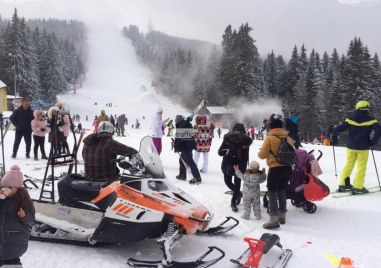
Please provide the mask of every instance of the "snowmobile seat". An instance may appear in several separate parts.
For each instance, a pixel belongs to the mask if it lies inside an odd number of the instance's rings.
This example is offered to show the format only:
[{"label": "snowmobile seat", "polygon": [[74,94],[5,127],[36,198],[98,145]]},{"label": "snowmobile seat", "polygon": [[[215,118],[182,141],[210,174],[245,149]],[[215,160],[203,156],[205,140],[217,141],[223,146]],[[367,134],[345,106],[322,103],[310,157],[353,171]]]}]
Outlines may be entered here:
[{"label": "snowmobile seat", "polygon": [[279,236],[275,234],[265,233],[260,237],[260,240],[266,243],[266,246],[262,248],[261,252],[262,251],[264,254],[268,254],[267,253],[272,247],[276,245],[281,248],[282,248],[281,243],[280,245],[280,240]]},{"label": "snowmobile seat", "polygon": [[89,201],[96,197],[99,193],[102,187],[103,187],[107,184],[104,182],[92,182],[85,180],[83,176],[78,174],[68,174],[61,179],[58,183],[58,192],[61,200],[68,200],[85,201]]}]

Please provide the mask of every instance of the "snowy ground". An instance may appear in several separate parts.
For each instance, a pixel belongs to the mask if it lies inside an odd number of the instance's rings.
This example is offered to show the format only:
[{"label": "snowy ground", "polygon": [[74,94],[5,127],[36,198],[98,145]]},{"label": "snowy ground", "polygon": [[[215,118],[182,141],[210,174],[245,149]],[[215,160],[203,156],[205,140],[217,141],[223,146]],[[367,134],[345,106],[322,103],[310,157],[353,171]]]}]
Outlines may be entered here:
[{"label": "snowy ground", "polygon": [[[356,262],[357,267],[370,268],[379,267],[381,246],[380,240],[381,232],[379,225],[381,221],[381,193],[341,198],[333,198],[329,196],[321,202],[317,202],[318,209],[315,214],[309,214],[300,209],[288,204],[287,223],[278,230],[272,232],[279,235],[284,246],[295,251],[287,267],[298,268],[311,268],[334,267],[326,255],[330,253],[337,257],[347,256]],[[131,122],[138,118],[143,123],[140,130],[132,129],[130,123],[127,129],[129,136],[115,139],[125,144],[137,148],[142,137],[150,133],[151,116],[159,105],[164,106],[164,117],[173,116],[177,113],[187,114],[187,112],[164,98],[155,94],[150,85],[150,72],[139,64],[133,52],[132,46],[112,29],[98,29],[97,33],[92,31],[89,40],[98,40],[91,48],[89,73],[82,89],[78,90],[77,95],[69,94],[60,98],[70,109],[73,114],[80,114],[83,120],[87,114],[90,120],[104,108],[108,114],[126,113]],[[217,150],[223,139],[215,138],[210,153],[209,172],[202,176],[203,184],[196,186],[174,179],[178,172],[178,157],[170,148],[170,139],[164,136],[162,159],[167,178],[215,212],[213,223],[217,224],[227,216],[233,216],[240,220],[240,225],[229,233],[220,237],[185,236],[172,252],[175,259],[184,261],[197,258],[210,246],[218,246],[226,252],[226,257],[213,267],[236,267],[228,260],[238,257],[247,247],[243,237],[259,238],[261,234],[268,231],[262,228],[262,224],[268,220],[268,216],[263,209],[261,221],[253,219],[248,221],[240,219],[242,204],[237,214],[230,210],[230,196],[223,194],[227,190],[220,169],[221,158],[217,154]],[[21,258],[25,267],[63,268],[84,267],[126,267],[125,261],[130,257],[156,259],[160,258],[160,250],[153,239],[129,245],[121,246],[107,246],[94,248],[37,242],[30,242],[28,252]],[[19,164],[24,174],[39,178],[43,177],[44,169],[36,170],[35,161],[25,159],[25,147],[23,141],[20,147],[17,159],[10,159],[15,132],[10,131],[5,138],[5,158],[7,170],[12,164]],[[319,145],[304,145],[307,150],[320,149],[325,154],[320,162],[324,173],[320,178],[334,190],[338,187],[338,180],[335,176],[332,147],[326,147]],[[369,158],[365,187],[378,185],[373,159]],[[345,148],[335,148],[338,172],[345,164]],[[257,153],[261,145],[261,141],[255,141],[250,150],[250,158],[258,160]],[[91,121],[82,121],[85,128],[91,128]],[[380,167],[381,152],[374,153]],[[39,194],[38,190],[30,190],[31,195],[36,198]],[[114,103],[112,109],[103,105],[110,102]],[[67,169],[61,166],[57,172],[62,172]],[[102,77],[113,77],[106,81]],[[265,167],[264,161],[259,161]],[[264,183],[261,187],[265,189]]]}]

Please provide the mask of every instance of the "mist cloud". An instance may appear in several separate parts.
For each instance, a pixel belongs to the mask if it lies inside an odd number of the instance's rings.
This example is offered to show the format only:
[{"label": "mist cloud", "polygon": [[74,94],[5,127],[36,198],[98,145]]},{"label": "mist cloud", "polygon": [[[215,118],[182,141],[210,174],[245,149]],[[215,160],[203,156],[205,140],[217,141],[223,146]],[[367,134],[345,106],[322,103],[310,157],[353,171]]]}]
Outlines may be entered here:
[{"label": "mist cloud", "polygon": [[29,18],[52,17],[83,20],[88,23],[101,24],[109,24],[120,28],[125,25],[132,24],[138,25],[141,30],[146,31],[150,19],[155,29],[173,35],[188,38],[205,40],[220,45],[222,33],[229,23],[236,29],[241,23],[248,22],[254,29],[252,34],[262,56],[273,50],[277,54],[281,54],[288,59],[295,43],[299,46],[303,43],[310,52],[313,47],[319,52],[326,51],[330,53],[335,46],[340,54],[345,53],[351,39],[358,35],[369,48],[372,54],[381,48],[381,37],[378,29],[381,24],[381,4],[375,0],[372,5],[361,4],[366,0],[362,0],[356,5],[349,5],[342,1],[328,0],[311,1],[293,0],[273,0],[269,1],[255,0],[240,0],[236,1],[222,0],[114,0],[107,1],[101,0],[0,0],[0,14],[4,17],[11,17],[14,7],[18,8],[20,16]]}]

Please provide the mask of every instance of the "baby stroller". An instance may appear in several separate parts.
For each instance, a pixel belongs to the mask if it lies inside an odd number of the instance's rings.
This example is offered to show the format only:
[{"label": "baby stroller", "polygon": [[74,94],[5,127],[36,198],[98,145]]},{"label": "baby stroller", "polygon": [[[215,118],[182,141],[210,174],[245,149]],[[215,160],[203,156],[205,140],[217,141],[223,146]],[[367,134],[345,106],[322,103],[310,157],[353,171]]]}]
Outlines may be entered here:
[{"label": "baby stroller", "polygon": [[[323,154],[319,149],[319,155],[316,161],[313,154],[314,150],[307,153],[307,151],[300,149],[295,149],[296,156],[292,175],[288,186],[286,190],[286,195],[287,199],[291,199],[291,204],[297,207],[303,207],[303,210],[309,213],[315,213],[318,207],[310,201],[315,201],[320,200],[329,194],[330,190],[322,181],[316,177],[322,173],[315,174],[315,167],[311,167],[313,162],[319,161]],[[267,196],[265,194],[263,201],[264,207],[268,206]],[[316,198],[316,194],[311,194],[311,190],[313,191],[317,189],[319,198]],[[313,186],[307,195],[305,188],[310,186],[309,185]],[[310,184],[310,180],[313,180]]]}]

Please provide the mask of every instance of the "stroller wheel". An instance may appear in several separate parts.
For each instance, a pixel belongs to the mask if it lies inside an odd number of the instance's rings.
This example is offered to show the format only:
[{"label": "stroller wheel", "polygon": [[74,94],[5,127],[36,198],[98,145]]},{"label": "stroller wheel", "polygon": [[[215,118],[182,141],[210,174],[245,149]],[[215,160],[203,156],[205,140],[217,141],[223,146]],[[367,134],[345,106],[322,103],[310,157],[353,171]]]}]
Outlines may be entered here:
[{"label": "stroller wheel", "polygon": [[304,211],[305,211],[312,214],[313,213],[315,213],[317,209],[317,207],[314,203],[308,202],[307,204],[307,202],[303,204],[303,207]]},{"label": "stroller wheel", "polygon": [[302,207],[303,203],[304,202],[296,199],[291,199],[291,204],[299,208],[300,207]]}]

